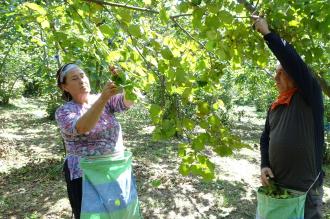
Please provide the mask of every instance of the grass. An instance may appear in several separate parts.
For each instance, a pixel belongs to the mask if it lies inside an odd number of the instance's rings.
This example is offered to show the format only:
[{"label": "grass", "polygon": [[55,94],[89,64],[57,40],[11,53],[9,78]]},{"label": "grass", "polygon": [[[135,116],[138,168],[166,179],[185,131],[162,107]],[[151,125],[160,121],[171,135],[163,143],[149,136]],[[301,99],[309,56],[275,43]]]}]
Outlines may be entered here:
[{"label": "grass", "polygon": [[[177,172],[180,160],[177,156],[177,140],[156,142],[152,140],[151,131],[146,108],[142,106],[137,106],[123,114],[119,114],[118,118],[122,126],[125,146],[134,153],[133,167],[137,182],[141,209],[145,218],[229,218],[235,219],[240,218],[248,219],[255,217],[256,202],[255,191],[259,184],[259,151],[255,148],[235,152],[232,157],[212,157],[212,161],[216,164],[217,178],[211,182],[205,182],[192,176],[184,177]],[[12,105],[4,107],[0,106],[0,162],[0,214],[5,218],[71,218],[70,206],[67,198],[65,182],[61,171],[64,153],[62,143],[55,122],[45,119],[45,102],[35,99],[22,99],[14,101]],[[237,133],[251,145],[256,144],[259,133],[262,128],[262,121],[254,119],[250,107],[241,122],[237,122],[233,130]],[[325,180],[325,189],[326,213],[330,219],[330,182]],[[326,166],[325,170],[330,176],[330,166]]]}]

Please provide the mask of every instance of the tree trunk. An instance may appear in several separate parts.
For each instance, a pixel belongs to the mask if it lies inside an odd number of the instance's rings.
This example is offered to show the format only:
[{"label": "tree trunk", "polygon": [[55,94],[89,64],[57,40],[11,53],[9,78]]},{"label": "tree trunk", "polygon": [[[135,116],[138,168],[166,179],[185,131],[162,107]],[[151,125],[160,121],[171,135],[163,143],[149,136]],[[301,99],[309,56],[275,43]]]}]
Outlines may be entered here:
[{"label": "tree trunk", "polygon": [[330,97],[330,86],[328,82],[322,77],[318,75],[314,74],[317,80],[318,80],[323,92],[326,96]]}]

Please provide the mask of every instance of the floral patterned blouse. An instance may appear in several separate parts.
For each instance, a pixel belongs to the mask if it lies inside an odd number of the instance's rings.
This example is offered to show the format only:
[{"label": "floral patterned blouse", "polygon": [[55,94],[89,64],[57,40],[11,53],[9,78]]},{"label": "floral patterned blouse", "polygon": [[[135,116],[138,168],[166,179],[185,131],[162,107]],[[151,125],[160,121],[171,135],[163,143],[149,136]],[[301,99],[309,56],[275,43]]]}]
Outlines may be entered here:
[{"label": "floral patterned blouse", "polygon": [[89,132],[82,134],[78,134],[76,128],[76,124],[79,118],[92,106],[95,101],[99,98],[100,94],[96,95],[90,95],[89,98],[88,104],[79,104],[72,101],[66,103],[57,109],[55,115],[56,120],[60,128],[62,136],[64,140],[67,152],[67,156],[66,158],[70,172],[71,180],[82,177],[82,171],[79,164],[81,157],[86,156],[101,155],[110,154],[114,156],[120,155],[124,153],[124,149],[122,135],[121,126],[115,117],[114,112],[121,112],[127,109],[124,104],[123,99],[123,94],[118,94],[110,98],[103,111],[95,127]]}]

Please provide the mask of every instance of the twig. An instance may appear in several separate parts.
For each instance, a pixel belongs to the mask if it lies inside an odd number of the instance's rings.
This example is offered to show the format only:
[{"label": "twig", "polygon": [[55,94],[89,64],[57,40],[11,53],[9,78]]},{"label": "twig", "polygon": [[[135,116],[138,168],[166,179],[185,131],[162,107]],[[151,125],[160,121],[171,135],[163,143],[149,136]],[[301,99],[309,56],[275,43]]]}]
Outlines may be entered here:
[{"label": "twig", "polygon": [[173,18],[171,20],[183,31],[186,35],[199,44],[202,48],[206,49],[204,45],[196,39],[186,30]]},{"label": "twig", "polygon": [[258,10],[259,4],[259,0],[258,0],[255,6],[254,7],[256,12]]},{"label": "twig", "polygon": [[266,69],[262,69],[266,74],[272,78],[273,78],[273,74],[269,71]]},{"label": "twig", "polygon": [[102,5],[107,5],[111,6],[124,8],[129,9],[141,11],[148,12],[152,13],[159,14],[159,11],[146,8],[136,7],[137,6],[132,6],[125,4],[116,3],[110,2],[106,2],[99,0],[86,0],[84,1],[91,2]]},{"label": "twig", "polygon": [[235,16],[235,18],[247,18],[251,19],[251,16]]},{"label": "twig", "polygon": [[251,4],[245,0],[237,0],[238,3],[243,4],[248,11],[252,14],[255,12],[256,12],[256,8]]},{"label": "twig", "polygon": [[[148,61],[137,47],[137,46],[133,44],[133,46],[138,53],[146,64],[149,69],[155,73],[155,75],[157,75],[160,79],[160,75],[156,72],[152,66],[154,66],[149,62]],[[132,36],[128,31],[127,33],[130,38],[131,38],[132,42],[134,41],[132,40],[134,40]],[[116,20],[119,25],[120,25],[120,23],[118,19],[114,16],[112,15]],[[105,9],[106,11],[111,14],[111,10],[110,12],[106,7]],[[155,65],[154,67],[156,68]]]},{"label": "twig", "polygon": [[[87,24],[83,17],[78,13],[77,9],[73,6],[72,7],[72,8],[74,11],[78,16],[81,20],[84,27],[88,30],[91,35],[93,35],[93,32],[89,26],[89,24]],[[101,55],[102,53],[99,49],[98,47],[95,47],[96,51],[97,50]],[[98,43],[101,48],[102,46],[95,38],[95,43],[96,41],[97,45]]]},{"label": "twig", "polygon": [[217,55],[210,51],[208,51],[204,45],[205,44],[203,44],[196,39],[186,30],[173,18],[170,19],[189,37],[196,42],[204,49],[211,54],[219,59],[217,56]]},{"label": "twig", "polygon": [[192,14],[190,13],[188,14],[182,14],[170,16],[170,18],[176,18],[186,16],[192,16]]}]

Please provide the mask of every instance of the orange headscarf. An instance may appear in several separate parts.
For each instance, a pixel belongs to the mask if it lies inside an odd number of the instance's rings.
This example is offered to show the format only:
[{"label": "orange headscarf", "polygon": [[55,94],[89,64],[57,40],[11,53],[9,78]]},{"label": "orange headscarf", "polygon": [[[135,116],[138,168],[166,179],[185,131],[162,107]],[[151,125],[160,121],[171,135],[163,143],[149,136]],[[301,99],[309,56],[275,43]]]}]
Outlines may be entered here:
[{"label": "orange headscarf", "polygon": [[298,88],[293,88],[289,90],[281,93],[280,94],[277,98],[272,104],[271,106],[271,110],[274,110],[277,106],[282,105],[289,105],[290,102],[293,95],[297,92]]}]

